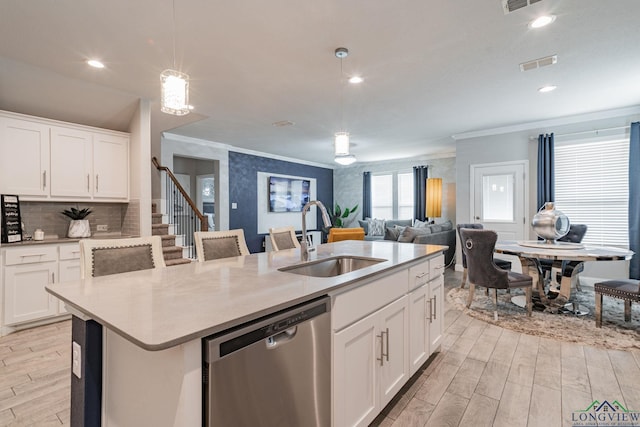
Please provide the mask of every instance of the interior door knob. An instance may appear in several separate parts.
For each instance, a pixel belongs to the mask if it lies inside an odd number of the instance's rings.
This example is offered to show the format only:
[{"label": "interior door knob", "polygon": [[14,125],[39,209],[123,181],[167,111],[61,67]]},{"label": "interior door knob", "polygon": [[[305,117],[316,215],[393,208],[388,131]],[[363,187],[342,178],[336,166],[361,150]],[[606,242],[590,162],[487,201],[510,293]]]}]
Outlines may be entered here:
[{"label": "interior door knob", "polygon": [[480,217],[478,216],[475,217],[476,220],[480,220]]}]

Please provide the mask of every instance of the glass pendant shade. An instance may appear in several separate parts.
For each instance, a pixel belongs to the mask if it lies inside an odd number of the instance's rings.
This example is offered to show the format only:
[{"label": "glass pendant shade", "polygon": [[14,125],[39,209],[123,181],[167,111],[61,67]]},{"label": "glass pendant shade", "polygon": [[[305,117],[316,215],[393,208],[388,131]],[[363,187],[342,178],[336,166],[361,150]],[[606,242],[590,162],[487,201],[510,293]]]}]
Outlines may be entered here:
[{"label": "glass pendant shade", "polygon": [[334,149],[334,153],[336,156],[345,155],[349,155],[349,143],[350,141],[348,132],[335,132]]},{"label": "glass pendant shade", "polygon": [[356,160],[355,156],[351,154],[352,155],[337,155],[334,157],[334,161],[339,164],[342,165],[349,165],[355,162],[356,162]]},{"label": "glass pendant shade", "polygon": [[189,113],[189,75],[172,69],[167,69],[162,72],[160,76],[161,80],[161,111],[165,113],[181,116]]}]

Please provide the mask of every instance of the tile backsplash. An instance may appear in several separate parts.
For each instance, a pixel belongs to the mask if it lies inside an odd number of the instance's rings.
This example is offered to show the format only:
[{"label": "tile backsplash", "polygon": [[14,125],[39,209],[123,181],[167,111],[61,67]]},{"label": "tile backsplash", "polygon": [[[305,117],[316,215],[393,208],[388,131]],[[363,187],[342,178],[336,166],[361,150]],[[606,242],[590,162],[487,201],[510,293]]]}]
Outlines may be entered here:
[{"label": "tile backsplash", "polygon": [[20,208],[22,220],[25,226],[25,230],[27,234],[32,236],[35,230],[39,228],[43,230],[45,234],[45,238],[50,238],[56,235],[61,238],[66,236],[69,225],[70,219],[61,213],[64,210],[73,207],[77,209],[90,208],[92,213],[85,218],[89,220],[91,228],[92,235],[96,233],[98,225],[106,225],[109,233],[121,233],[123,228],[123,222],[127,207],[127,203],[84,203],[62,202],[24,202],[20,201]]}]

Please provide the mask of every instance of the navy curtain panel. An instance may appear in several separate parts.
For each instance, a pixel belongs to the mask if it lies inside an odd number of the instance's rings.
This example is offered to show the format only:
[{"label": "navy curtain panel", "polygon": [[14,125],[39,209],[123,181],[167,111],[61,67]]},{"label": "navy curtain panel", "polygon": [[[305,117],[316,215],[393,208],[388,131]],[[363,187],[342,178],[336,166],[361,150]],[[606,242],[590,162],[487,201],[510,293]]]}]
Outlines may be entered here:
[{"label": "navy curtain panel", "polygon": [[371,172],[365,171],[363,174],[363,191],[362,212],[362,219],[371,218]]},{"label": "navy curtain panel", "polygon": [[635,122],[631,124],[630,135],[629,158],[629,210],[628,214],[629,220],[629,244],[630,248],[635,254],[630,262],[629,273],[629,277],[633,279],[640,279],[640,122]]},{"label": "navy curtain panel", "polygon": [[543,206],[545,202],[555,202],[554,164],[554,133],[550,134],[540,134],[538,138],[537,188],[537,210]]},{"label": "navy curtain panel", "polygon": [[426,182],[428,175],[428,166],[413,166],[414,182],[414,218],[422,221],[426,220],[425,210],[426,208]]}]

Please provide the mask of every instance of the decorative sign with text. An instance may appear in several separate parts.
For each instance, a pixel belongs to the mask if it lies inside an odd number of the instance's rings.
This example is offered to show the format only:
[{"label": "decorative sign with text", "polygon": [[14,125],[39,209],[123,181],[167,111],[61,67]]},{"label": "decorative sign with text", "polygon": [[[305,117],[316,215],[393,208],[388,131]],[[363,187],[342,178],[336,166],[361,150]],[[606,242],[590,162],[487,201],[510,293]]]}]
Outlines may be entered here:
[{"label": "decorative sign with text", "polygon": [[22,242],[22,232],[19,199],[17,195],[0,195],[1,225],[2,225],[1,242],[4,243]]}]

